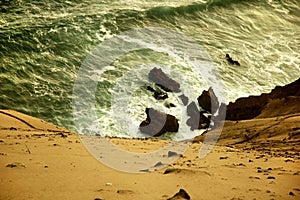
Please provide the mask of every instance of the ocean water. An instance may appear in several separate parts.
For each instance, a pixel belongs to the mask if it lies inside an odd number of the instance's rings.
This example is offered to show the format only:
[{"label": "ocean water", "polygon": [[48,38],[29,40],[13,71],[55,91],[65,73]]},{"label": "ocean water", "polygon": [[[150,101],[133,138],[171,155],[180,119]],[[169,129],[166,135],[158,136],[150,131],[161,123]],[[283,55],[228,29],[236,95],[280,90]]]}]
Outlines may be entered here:
[{"label": "ocean water", "polygon": [[[83,64],[90,54],[103,43],[127,31],[155,27],[159,30],[170,30],[190,38],[207,52],[215,68],[214,72],[223,85],[225,96],[222,101],[227,103],[241,97],[268,92],[277,85],[285,85],[300,77],[300,2],[296,0],[211,0],[204,1],[178,0],[145,1],[141,0],[128,1],[122,0],[76,0],[72,1],[62,0],[53,1],[47,0],[1,0],[0,5],[0,109],[14,109],[81,133],[74,125],[73,100],[80,97],[73,93],[74,85]],[[92,123],[99,123],[102,134],[111,136],[134,137],[144,137],[140,132],[130,133],[122,128],[130,123],[134,130],[146,116],[144,112],[146,107],[153,107],[180,118],[183,124],[185,120],[184,109],[176,94],[169,93],[170,98],[166,101],[156,101],[146,89],[147,85],[155,86],[146,79],[148,71],[154,67],[162,67],[166,73],[186,87],[190,88],[191,100],[195,100],[208,86],[200,75],[195,72],[188,62],[180,62],[172,56],[172,50],[165,53],[156,49],[146,48],[130,52],[117,58],[106,67],[93,73],[97,82],[95,96],[97,120]],[[225,58],[226,52],[240,62],[241,66],[228,65]],[[179,49],[181,43],[179,37],[177,42],[171,41],[169,45]],[[183,131],[178,138],[190,138]],[[165,108],[168,103],[176,104],[175,108]],[[121,101],[125,94],[130,96],[129,100]],[[88,89],[83,86],[83,95]],[[111,44],[111,51],[116,47]],[[171,134],[170,137],[177,137]]]}]

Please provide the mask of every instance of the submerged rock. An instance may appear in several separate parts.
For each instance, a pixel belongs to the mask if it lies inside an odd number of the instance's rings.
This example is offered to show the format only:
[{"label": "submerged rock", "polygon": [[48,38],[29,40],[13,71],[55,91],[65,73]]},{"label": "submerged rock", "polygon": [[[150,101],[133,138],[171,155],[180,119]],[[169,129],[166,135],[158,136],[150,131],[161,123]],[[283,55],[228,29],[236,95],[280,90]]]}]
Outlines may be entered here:
[{"label": "submerged rock", "polygon": [[164,92],[159,91],[155,91],[153,96],[154,96],[155,99],[160,100],[164,100],[168,98],[168,94]]},{"label": "submerged rock", "polygon": [[165,133],[168,132],[178,132],[179,126],[178,120],[174,116],[167,114],[163,113],[152,108],[146,108],[147,119],[142,122],[141,123],[139,127],[141,132],[145,133],[151,136],[156,136],[154,137],[160,136]]},{"label": "submerged rock", "polygon": [[148,76],[150,81],[154,81],[153,82],[167,92],[180,92],[180,84],[175,81],[167,76],[162,70],[155,67],[150,71]]},{"label": "submerged rock", "polygon": [[147,86],[147,90],[153,92],[153,97],[158,100],[164,100],[168,98],[168,94],[167,93],[162,91],[156,90],[150,86]]}]

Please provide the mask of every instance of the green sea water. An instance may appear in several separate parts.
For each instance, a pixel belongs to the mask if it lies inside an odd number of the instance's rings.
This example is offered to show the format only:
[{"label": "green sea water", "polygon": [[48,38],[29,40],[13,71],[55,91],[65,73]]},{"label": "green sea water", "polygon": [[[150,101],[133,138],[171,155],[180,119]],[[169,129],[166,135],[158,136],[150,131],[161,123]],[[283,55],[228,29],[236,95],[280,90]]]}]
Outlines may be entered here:
[{"label": "green sea water", "polygon": [[[179,32],[194,40],[200,45],[205,48],[214,64],[219,77],[222,81],[226,95],[225,104],[240,97],[268,92],[277,85],[284,85],[297,79],[300,75],[300,2],[296,0],[224,0],[194,1],[190,0],[146,1],[139,0],[131,1],[104,1],[78,0],[74,1],[58,0],[54,1],[46,0],[37,1],[13,0],[3,0],[0,4],[0,109],[14,109],[43,119],[64,127],[75,130],[72,106],[73,88],[79,70],[86,57],[101,43],[125,31],[150,27],[159,27]],[[199,94],[208,87],[188,68],[167,55],[147,49],[129,53],[129,54],[114,61],[108,70],[100,75],[96,94],[99,122],[107,135],[120,136],[131,136],[115,129],[114,123],[111,117],[112,95],[112,89],[117,86],[126,89],[135,81],[134,75],[123,85],[118,85],[118,79],[131,70],[138,66],[155,64],[170,67],[185,77],[187,81]],[[129,113],[137,121],[145,118],[144,107],[157,103],[142,87],[132,95]],[[240,62],[242,66],[232,66],[227,63],[225,57],[226,52]],[[170,94],[170,101],[177,103],[176,98]],[[166,110],[163,102],[158,102],[161,108]]]}]

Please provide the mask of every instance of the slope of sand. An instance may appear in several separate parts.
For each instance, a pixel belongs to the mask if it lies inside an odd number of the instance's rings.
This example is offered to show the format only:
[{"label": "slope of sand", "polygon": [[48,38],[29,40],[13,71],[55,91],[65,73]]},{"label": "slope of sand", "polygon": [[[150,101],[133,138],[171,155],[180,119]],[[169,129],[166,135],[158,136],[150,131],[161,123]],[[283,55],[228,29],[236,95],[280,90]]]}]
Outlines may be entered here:
[{"label": "slope of sand", "polygon": [[[103,199],[107,200],[150,199],[165,200],[171,197],[182,188],[188,193],[193,200],[214,199],[300,199],[300,191],[299,138],[300,132],[300,114],[296,114],[271,118],[258,119],[239,121],[226,121],[220,140],[211,153],[203,159],[197,159],[198,151],[204,136],[197,138],[184,155],[173,164],[156,172],[140,174],[125,173],[114,170],[104,165],[91,156],[82,144],[79,137],[75,134],[56,126],[38,119],[10,110],[1,110],[0,118],[0,199],[6,200],[13,199],[71,199],[86,200]],[[148,152],[159,148],[168,142],[157,139],[145,140],[111,138],[113,143],[129,151],[142,152]]]}]

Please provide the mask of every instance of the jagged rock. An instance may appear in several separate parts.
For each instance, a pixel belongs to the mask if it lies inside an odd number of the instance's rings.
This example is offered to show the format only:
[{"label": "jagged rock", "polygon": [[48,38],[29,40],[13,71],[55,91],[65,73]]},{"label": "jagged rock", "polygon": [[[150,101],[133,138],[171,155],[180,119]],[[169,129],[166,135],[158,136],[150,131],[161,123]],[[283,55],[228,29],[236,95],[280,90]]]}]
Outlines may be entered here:
[{"label": "jagged rock", "polygon": [[159,91],[155,91],[153,96],[154,96],[155,99],[160,100],[164,100],[168,98],[168,94],[164,92]]},{"label": "jagged rock", "polygon": [[180,84],[175,81],[167,76],[162,70],[155,67],[150,71],[148,76],[150,81],[154,81],[153,82],[167,92],[180,92]]},{"label": "jagged rock", "polygon": [[219,107],[219,102],[211,86],[208,90],[209,91],[204,90],[201,95],[197,98],[199,106],[206,110],[212,114],[214,114],[217,110]]},{"label": "jagged rock", "polygon": [[231,102],[228,104],[227,109],[226,119],[229,120],[238,120],[251,119],[259,115],[261,112],[264,106],[267,104],[268,100],[267,96],[264,94],[258,97],[252,96],[245,98],[240,98],[233,103]]},{"label": "jagged rock", "polygon": [[147,118],[141,123],[139,127],[141,132],[145,133],[149,135],[157,137],[167,132],[178,132],[179,126],[178,120],[173,116],[168,114],[163,113],[152,108],[146,108],[146,110]]},{"label": "jagged rock", "polygon": [[[292,101],[300,105],[300,101],[294,100],[300,97],[300,77],[299,79],[287,85],[283,86],[277,86],[268,94],[265,93],[259,96],[253,96],[245,97],[237,99],[234,103],[230,102],[227,106],[226,120],[240,120],[251,119],[259,115],[268,107],[269,103],[275,100],[285,99],[287,102],[281,100],[283,106],[289,102],[288,101]],[[288,111],[290,112],[284,114],[292,114],[292,111]],[[297,107],[296,105],[293,106]]]},{"label": "jagged rock", "polygon": [[189,195],[184,189],[180,189],[178,193],[176,193],[173,197],[166,199],[169,200],[190,200],[190,196]]},{"label": "jagged rock", "polygon": [[179,97],[183,104],[184,105],[186,106],[188,104],[189,100],[189,98],[183,94],[179,96]]},{"label": "jagged rock", "polygon": [[147,90],[152,92],[156,92],[157,91],[150,86],[147,86]]},{"label": "jagged rock", "polygon": [[232,59],[229,54],[226,54],[226,59],[230,64],[240,66],[240,63],[237,61]]},{"label": "jagged rock", "polygon": [[211,120],[214,122],[214,127],[218,126],[220,121],[221,121],[225,120],[226,116],[226,112],[227,106],[226,104],[222,102],[219,108],[219,111],[217,116],[212,116]]},{"label": "jagged rock", "polygon": [[204,129],[209,127],[210,122],[210,118],[207,117],[203,114],[206,113],[202,111],[200,112],[197,107],[195,102],[193,100],[187,107],[187,114],[191,117],[187,120],[186,124],[192,128],[190,128],[193,132],[193,130],[198,129]]},{"label": "jagged rock", "polygon": [[168,98],[168,94],[165,92],[159,91],[154,89],[150,86],[147,86],[147,90],[153,92],[153,97],[158,100],[164,100]]}]

